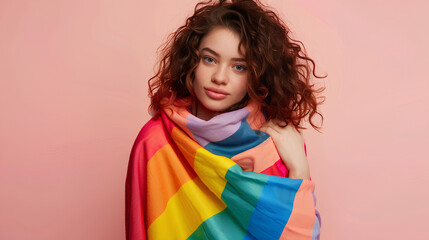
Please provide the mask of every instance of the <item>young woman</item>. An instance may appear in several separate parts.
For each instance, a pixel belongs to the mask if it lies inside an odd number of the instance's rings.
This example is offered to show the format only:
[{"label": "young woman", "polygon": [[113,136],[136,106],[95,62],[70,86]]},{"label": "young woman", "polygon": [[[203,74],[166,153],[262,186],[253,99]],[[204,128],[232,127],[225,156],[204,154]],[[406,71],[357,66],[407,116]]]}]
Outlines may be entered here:
[{"label": "young woman", "polygon": [[317,109],[319,103],[315,95],[324,89],[314,89],[310,82],[311,75],[318,77],[314,72],[314,61],[307,56],[298,43],[289,36],[289,30],[276,14],[257,1],[247,0],[206,2],[197,4],[194,14],[173,34],[163,49],[163,54],[157,74],[149,81],[151,104],[150,108],[154,116],[141,130],[132,149],[126,182],[126,229],[128,239],[319,239],[320,217],[315,209],[314,184],[311,180],[300,124],[306,117],[314,128],[319,128],[312,122],[315,115],[321,116]]}]

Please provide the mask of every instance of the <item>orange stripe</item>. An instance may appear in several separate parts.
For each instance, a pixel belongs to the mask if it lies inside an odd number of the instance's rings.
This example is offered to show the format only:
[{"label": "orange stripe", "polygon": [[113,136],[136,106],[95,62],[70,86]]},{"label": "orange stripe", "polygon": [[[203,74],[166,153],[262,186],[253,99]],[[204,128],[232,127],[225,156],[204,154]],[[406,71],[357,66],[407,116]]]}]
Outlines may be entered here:
[{"label": "orange stripe", "polygon": [[261,172],[275,164],[280,158],[278,154],[277,150],[271,137],[267,139],[267,140],[255,147],[238,154],[231,158],[234,161],[245,171]]},{"label": "orange stripe", "polygon": [[164,240],[175,239],[185,239],[191,235],[203,222],[219,212],[223,211],[226,207],[225,203],[221,199],[214,195],[212,191],[202,182],[200,178],[195,178],[182,186],[177,192],[168,202],[166,210],[148,227],[148,239],[160,239]]},{"label": "orange stripe", "polygon": [[148,226],[158,217],[163,213],[169,200],[182,186],[184,184],[195,177],[196,175],[195,171],[187,164],[185,159],[180,155],[178,156],[171,145],[166,145],[157,152],[148,163],[147,168],[147,188],[148,192],[147,201],[147,205],[151,207],[147,209],[147,224]]},{"label": "orange stripe", "polygon": [[[165,211],[169,199],[181,188],[183,184],[196,177],[196,174],[193,168],[194,160],[197,149],[202,147],[177,127],[174,127],[171,132],[172,137],[179,148],[173,147],[170,144],[163,147],[148,161],[147,170],[147,189],[148,193],[147,200],[147,205],[152,207],[146,210],[147,212],[147,227]],[[181,151],[183,155],[180,154]]]},{"label": "orange stripe", "polygon": [[178,128],[174,127],[171,133],[171,136],[176,144],[180,151],[191,166],[193,169],[194,167],[194,159],[197,149],[201,148],[202,147],[184,132]]},{"label": "orange stripe", "polygon": [[186,118],[190,113],[186,108],[182,108],[174,106],[175,105],[171,105],[163,109],[165,114],[164,117],[164,122],[170,124],[166,124],[166,125],[169,130],[170,133],[174,127],[177,125],[183,130],[192,138],[192,134],[190,130],[186,127],[186,125],[189,120]]},{"label": "orange stripe", "polygon": [[283,240],[287,239],[302,240],[307,240],[311,239],[312,235],[312,230],[316,219],[315,210],[315,206],[313,197],[312,193],[314,188],[314,182],[307,180],[303,180],[301,185],[295,196],[294,204],[293,205],[293,209],[288,222],[280,238]]}]

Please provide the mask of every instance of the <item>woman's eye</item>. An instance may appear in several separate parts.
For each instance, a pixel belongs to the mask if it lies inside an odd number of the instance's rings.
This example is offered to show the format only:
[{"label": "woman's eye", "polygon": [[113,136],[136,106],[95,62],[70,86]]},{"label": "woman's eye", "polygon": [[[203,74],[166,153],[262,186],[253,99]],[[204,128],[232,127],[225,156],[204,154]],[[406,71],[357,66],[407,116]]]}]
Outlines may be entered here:
[{"label": "woman's eye", "polygon": [[209,57],[205,57],[203,58],[205,62],[210,63],[214,63],[215,62],[213,58]]},{"label": "woman's eye", "polygon": [[235,69],[239,71],[245,71],[247,68],[245,66],[239,65],[234,66]]}]

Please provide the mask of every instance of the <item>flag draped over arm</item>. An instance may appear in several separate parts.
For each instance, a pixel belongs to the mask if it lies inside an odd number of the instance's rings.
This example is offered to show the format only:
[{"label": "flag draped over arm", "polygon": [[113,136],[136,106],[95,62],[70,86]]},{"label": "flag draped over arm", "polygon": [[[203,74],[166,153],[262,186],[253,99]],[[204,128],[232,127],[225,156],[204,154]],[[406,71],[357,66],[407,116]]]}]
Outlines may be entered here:
[{"label": "flag draped over arm", "polygon": [[280,158],[269,135],[257,130],[263,122],[263,116],[250,105],[242,109],[221,114],[207,121],[195,117],[186,108],[170,107],[161,111],[161,116],[148,122],[143,128],[136,139],[131,153],[126,182],[126,232],[128,240],[157,239],[288,239],[298,240],[319,239],[320,217],[315,209],[314,182],[308,180],[287,178],[287,170]]}]

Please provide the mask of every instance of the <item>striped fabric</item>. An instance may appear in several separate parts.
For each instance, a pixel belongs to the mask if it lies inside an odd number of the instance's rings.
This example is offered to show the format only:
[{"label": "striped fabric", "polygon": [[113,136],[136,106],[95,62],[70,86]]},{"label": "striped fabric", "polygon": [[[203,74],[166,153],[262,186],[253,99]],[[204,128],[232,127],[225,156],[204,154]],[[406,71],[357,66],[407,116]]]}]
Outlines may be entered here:
[{"label": "striped fabric", "polygon": [[298,239],[319,239],[320,218],[315,209],[314,182],[307,180],[286,178],[287,171],[281,160],[269,135],[256,129],[264,122],[262,114],[255,111],[253,105],[248,107],[219,115],[207,121],[195,117],[185,108],[171,107],[163,111],[160,118],[150,120],[139,133],[131,153],[126,183],[126,220],[127,240],[152,239]]}]

